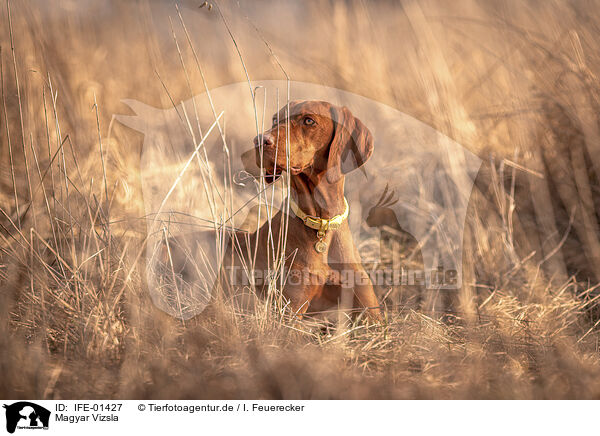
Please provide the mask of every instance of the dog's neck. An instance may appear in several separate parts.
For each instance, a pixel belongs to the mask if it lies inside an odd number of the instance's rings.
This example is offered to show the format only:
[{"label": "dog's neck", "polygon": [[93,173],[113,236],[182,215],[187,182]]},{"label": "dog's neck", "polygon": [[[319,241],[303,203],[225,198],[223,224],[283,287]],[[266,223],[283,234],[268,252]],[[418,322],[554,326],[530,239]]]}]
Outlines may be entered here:
[{"label": "dog's neck", "polygon": [[290,186],[294,193],[295,200],[302,211],[309,215],[326,219],[343,214],[345,210],[344,195],[344,177],[341,177],[339,181],[332,183],[328,182],[324,174],[310,174],[301,173],[290,178]]}]

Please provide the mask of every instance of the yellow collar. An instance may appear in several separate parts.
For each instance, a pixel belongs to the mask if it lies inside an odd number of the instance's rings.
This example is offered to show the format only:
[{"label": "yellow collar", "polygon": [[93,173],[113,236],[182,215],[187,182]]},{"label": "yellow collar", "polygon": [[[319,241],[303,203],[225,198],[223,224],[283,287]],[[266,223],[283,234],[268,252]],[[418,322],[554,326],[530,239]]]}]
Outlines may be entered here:
[{"label": "yellow collar", "polygon": [[343,213],[335,216],[329,219],[326,219],[309,215],[303,212],[290,195],[289,202],[290,200],[290,206],[295,215],[302,220],[307,227],[318,230],[320,232],[325,232],[330,229],[333,230],[340,228],[344,221],[348,218],[349,212],[349,206],[347,201],[344,196],[345,209]]}]

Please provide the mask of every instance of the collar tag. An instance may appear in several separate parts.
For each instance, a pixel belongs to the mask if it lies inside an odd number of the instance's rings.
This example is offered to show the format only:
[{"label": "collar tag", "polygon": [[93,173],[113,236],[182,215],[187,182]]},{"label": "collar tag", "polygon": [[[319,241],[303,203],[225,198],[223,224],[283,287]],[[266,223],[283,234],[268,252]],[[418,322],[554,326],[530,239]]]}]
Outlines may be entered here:
[{"label": "collar tag", "polygon": [[317,230],[317,241],[314,246],[317,252],[322,253],[326,251],[327,245],[324,241],[325,234],[329,230],[339,229],[343,223],[347,218],[349,214],[349,206],[345,196],[344,199],[345,209],[343,213],[335,216],[329,219],[326,219],[309,215],[302,211],[294,200],[290,197],[289,199],[291,208],[295,215],[302,220],[307,227]]}]

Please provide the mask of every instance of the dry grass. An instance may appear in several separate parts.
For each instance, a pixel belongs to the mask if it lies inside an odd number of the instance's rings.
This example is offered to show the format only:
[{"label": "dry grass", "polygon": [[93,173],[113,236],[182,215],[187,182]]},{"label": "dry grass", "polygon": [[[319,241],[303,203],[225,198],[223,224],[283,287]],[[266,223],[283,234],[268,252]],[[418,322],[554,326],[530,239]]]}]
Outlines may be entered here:
[{"label": "dry grass", "polygon": [[[359,1],[310,4],[223,3],[209,11],[190,1],[180,6],[195,48],[192,52],[171,2],[97,2],[82,7],[71,1],[27,1],[10,3],[10,27],[7,4],[3,4],[0,31],[2,70],[2,115],[0,119],[0,344],[0,394],[5,398],[598,398],[600,394],[598,283],[600,279],[600,150],[597,9],[585,3],[462,2],[450,8],[446,2],[368,4]],[[434,126],[484,159],[469,206],[463,256],[464,282],[461,292],[447,296],[451,304],[443,314],[410,299],[390,303],[383,326],[352,325],[341,337],[315,320],[295,321],[273,304],[244,314],[220,297],[199,316],[184,324],[155,308],[147,295],[141,259],[147,232],[138,170],[142,136],[111,121],[112,114],[126,111],[119,101],[131,97],[165,109],[210,87],[252,79],[282,79],[279,61],[291,79],[341,88],[387,103]],[[218,10],[222,10],[240,51],[235,48]]]}]

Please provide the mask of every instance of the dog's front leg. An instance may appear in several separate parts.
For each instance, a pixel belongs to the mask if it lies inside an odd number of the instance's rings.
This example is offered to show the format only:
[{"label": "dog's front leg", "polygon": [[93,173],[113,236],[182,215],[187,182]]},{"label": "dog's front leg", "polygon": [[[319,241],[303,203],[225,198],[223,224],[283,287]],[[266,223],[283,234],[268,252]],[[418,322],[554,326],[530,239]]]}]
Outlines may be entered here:
[{"label": "dog's front leg", "polygon": [[381,320],[381,313],[378,301],[374,291],[372,283],[370,278],[362,266],[358,266],[354,275],[355,280],[354,287],[354,307],[365,309],[367,314],[371,320]]},{"label": "dog's front leg", "polygon": [[308,310],[312,301],[317,295],[321,293],[326,281],[326,275],[311,272],[306,268],[294,268],[289,274],[286,281],[283,294],[289,301],[289,307],[300,319]]}]

